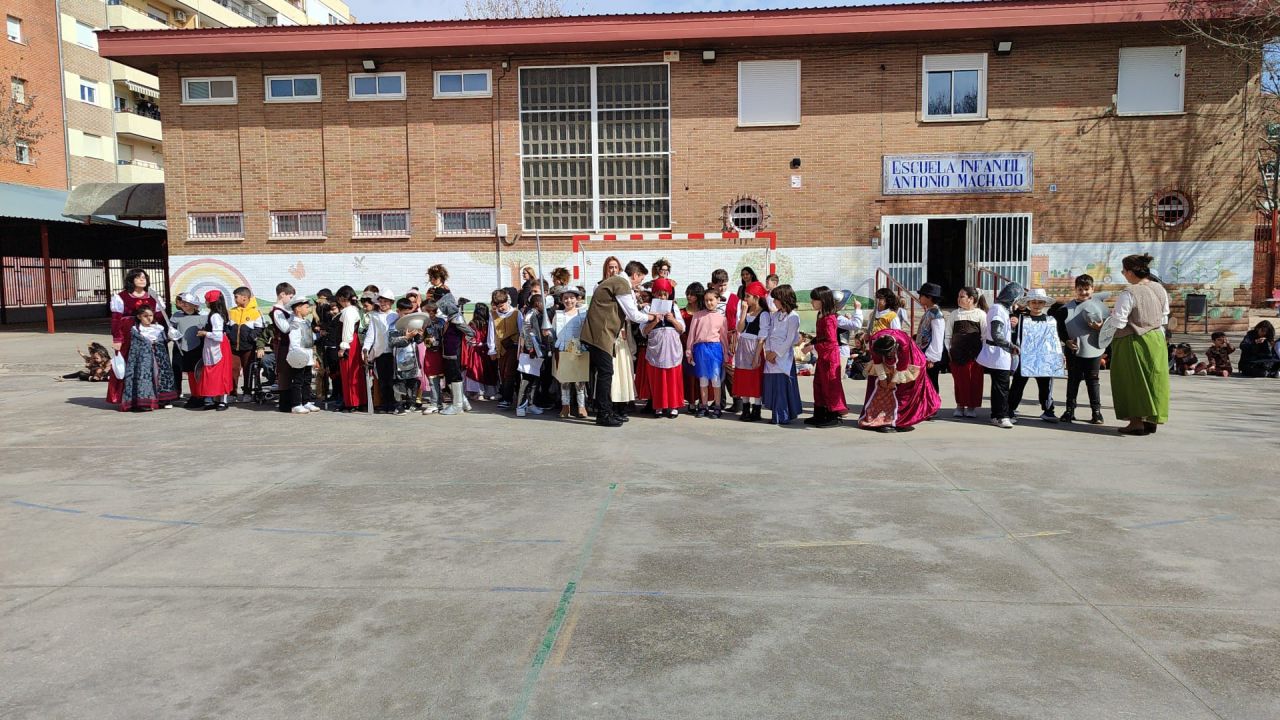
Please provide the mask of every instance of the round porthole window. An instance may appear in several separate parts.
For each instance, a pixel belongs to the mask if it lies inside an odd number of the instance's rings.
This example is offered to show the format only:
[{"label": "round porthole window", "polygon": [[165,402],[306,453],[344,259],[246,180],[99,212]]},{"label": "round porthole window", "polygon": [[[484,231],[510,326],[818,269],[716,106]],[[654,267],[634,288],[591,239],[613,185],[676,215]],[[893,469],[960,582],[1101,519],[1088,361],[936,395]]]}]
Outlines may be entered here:
[{"label": "round porthole window", "polygon": [[1178,191],[1163,191],[1154,196],[1154,218],[1157,224],[1166,229],[1175,229],[1183,227],[1190,221],[1192,214],[1192,205],[1189,198],[1183,193]]},{"label": "round porthole window", "polygon": [[729,229],[740,232],[755,232],[763,229],[767,218],[767,212],[765,206],[760,202],[752,198],[744,197],[736,200],[727,207],[726,218]]}]

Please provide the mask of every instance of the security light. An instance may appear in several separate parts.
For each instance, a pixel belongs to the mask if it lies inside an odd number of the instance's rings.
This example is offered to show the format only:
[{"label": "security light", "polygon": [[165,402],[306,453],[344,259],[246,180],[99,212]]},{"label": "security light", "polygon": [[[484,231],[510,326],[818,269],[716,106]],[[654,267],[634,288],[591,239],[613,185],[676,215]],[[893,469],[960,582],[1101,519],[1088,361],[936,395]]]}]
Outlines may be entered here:
[{"label": "security light", "polygon": [[716,59],[716,50],[704,50],[702,54],[702,59],[704,63],[714,63]]},{"label": "security light", "polygon": [[1013,42],[1008,40],[1003,41],[996,41],[995,46],[995,54],[999,56],[1007,56],[1012,54]]},{"label": "security light", "polygon": [[371,59],[367,59],[362,61],[362,66],[365,71],[370,72],[374,72],[377,66],[375,61]]}]

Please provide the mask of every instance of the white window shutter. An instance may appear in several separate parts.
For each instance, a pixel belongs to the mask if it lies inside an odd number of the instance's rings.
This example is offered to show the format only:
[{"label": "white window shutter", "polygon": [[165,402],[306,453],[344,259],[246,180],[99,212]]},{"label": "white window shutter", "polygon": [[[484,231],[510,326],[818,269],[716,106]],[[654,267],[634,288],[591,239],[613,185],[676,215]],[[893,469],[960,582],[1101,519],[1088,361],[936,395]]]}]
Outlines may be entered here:
[{"label": "white window shutter", "polygon": [[738,125],[743,126],[786,125],[798,125],[801,119],[800,80],[801,62],[797,60],[780,60],[776,61],[744,61],[739,63],[738,84]]},{"label": "white window shutter", "polygon": [[1179,46],[1122,48],[1120,54],[1117,94],[1117,112],[1122,115],[1133,114],[1166,114],[1184,112],[1185,47]]}]

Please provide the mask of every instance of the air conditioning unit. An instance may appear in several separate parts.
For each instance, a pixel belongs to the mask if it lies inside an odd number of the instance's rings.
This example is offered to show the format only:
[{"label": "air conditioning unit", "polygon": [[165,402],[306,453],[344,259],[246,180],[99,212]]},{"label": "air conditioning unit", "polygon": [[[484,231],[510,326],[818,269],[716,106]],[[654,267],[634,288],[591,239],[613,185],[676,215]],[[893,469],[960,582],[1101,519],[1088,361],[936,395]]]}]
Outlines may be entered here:
[{"label": "air conditioning unit", "polygon": [[177,22],[182,23],[187,22],[188,18],[187,12],[179,9],[174,9],[174,17]]}]

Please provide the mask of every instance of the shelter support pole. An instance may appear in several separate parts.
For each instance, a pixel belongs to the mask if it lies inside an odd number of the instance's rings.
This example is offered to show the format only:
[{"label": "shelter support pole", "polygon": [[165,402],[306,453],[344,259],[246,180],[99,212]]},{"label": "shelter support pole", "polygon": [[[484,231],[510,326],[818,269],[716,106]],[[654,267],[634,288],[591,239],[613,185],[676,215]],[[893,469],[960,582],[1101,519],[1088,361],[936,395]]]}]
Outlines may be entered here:
[{"label": "shelter support pole", "polygon": [[53,334],[56,332],[53,301],[53,294],[48,227],[48,223],[41,223],[41,245],[43,276],[44,281],[47,333]]}]

